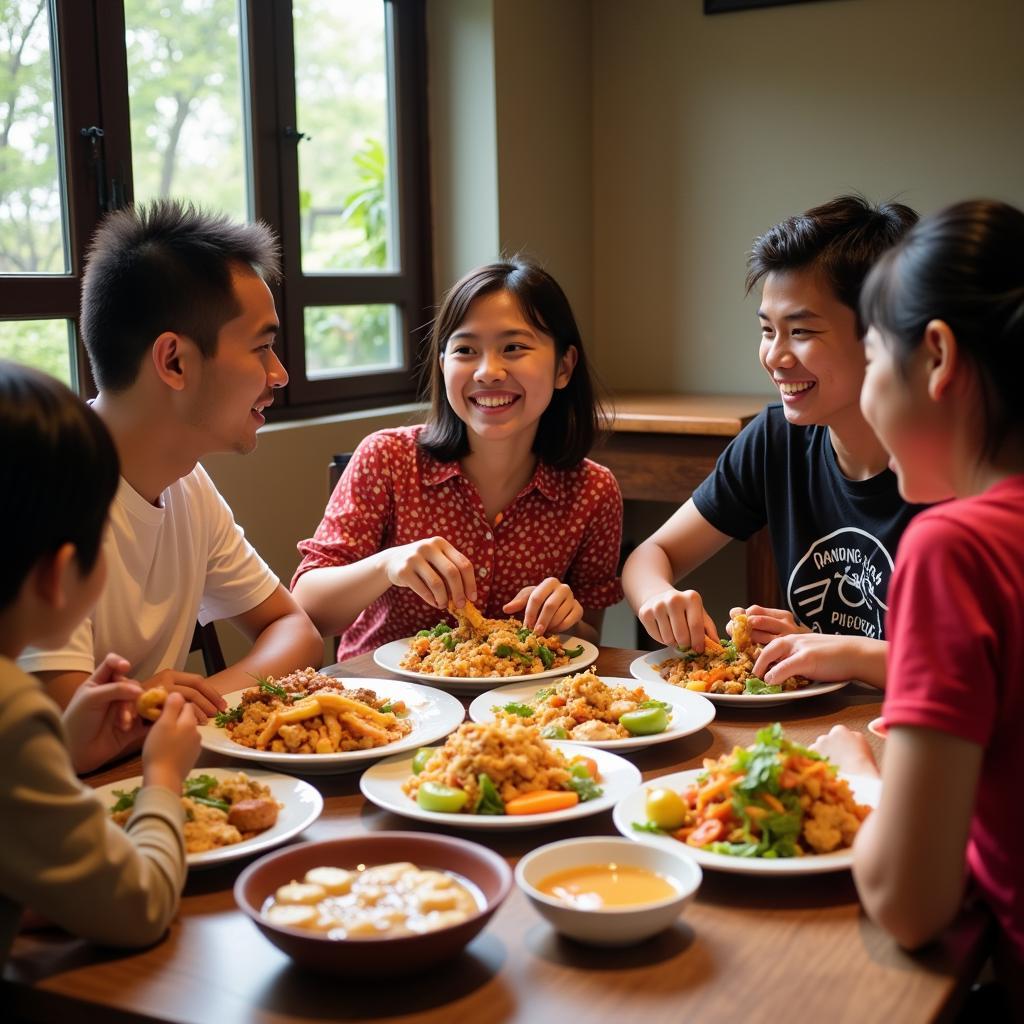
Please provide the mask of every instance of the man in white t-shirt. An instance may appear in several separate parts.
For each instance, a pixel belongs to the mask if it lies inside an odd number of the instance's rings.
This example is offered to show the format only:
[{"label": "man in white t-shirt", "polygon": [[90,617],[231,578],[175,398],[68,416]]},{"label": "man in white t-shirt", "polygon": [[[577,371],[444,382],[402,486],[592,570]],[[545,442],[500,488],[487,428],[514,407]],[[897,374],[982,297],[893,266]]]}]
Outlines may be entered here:
[{"label": "man in white t-shirt", "polygon": [[[121,462],[121,478],[104,544],[109,579],[93,613],[59,650],[28,649],[18,663],[41,679],[62,706],[110,650],[129,661],[132,676],[145,685],[180,691],[206,717],[225,705],[221,695],[251,684],[253,676],[278,675],[322,662],[323,642],[309,619],[246,539],[199,460],[210,452],[252,452],[264,410],[289,377],[272,349],[279,324],[268,281],[279,277],[279,253],[271,231],[263,224],[238,224],[169,200],[141,208],[120,210],[105,219],[93,240],[83,281],[81,330],[99,392],[94,406],[113,436]],[[195,623],[230,618],[254,643],[238,663],[207,679],[183,671]]]}]

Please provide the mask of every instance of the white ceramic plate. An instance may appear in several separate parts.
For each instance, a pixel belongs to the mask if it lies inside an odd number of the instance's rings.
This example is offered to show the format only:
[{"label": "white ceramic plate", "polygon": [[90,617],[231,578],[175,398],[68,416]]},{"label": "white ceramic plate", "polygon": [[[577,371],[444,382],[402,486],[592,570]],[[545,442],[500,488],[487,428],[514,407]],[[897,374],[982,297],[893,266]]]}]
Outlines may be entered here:
[{"label": "white ceramic plate", "polygon": [[[203,748],[233,758],[260,763],[305,774],[338,774],[359,769],[378,759],[429,744],[447,735],[463,721],[465,714],[464,708],[458,699],[438,689],[397,680],[341,677],[333,676],[352,688],[368,688],[382,696],[403,700],[409,708],[409,719],[414,727],[407,736],[389,745],[370,749],[326,754],[297,754],[255,750],[234,742],[227,731],[214,725],[212,719],[199,729]],[[244,690],[224,695],[229,708],[237,705]]]},{"label": "white ceramic plate", "polygon": [[[610,740],[573,740],[589,747],[614,751],[620,753],[681,738],[696,732],[708,725],[715,716],[715,706],[702,695],[664,683],[644,680],[643,684],[645,691],[650,697],[672,705],[672,716],[667,729],[659,734]],[[489,691],[476,697],[469,707],[469,716],[474,721],[484,723],[492,722],[495,717],[491,707],[512,702],[528,702],[539,687],[533,680],[527,682],[515,683]],[[631,689],[636,687],[637,679],[601,676],[602,681],[611,686],[621,686]]]},{"label": "white ceramic plate", "polygon": [[408,678],[441,686],[451,693],[479,693],[498,685],[524,681],[534,681],[570,675],[580,671],[596,661],[599,653],[595,645],[583,639],[562,635],[563,646],[570,648],[582,646],[584,651],[564,666],[529,675],[478,677],[471,678],[444,676],[422,673],[400,667],[400,663],[407,653],[412,638],[396,640],[382,646],[374,652],[374,660],[378,666]]},{"label": "white ceramic plate", "polygon": [[360,780],[360,788],[365,797],[378,806],[402,816],[435,824],[470,829],[508,830],[533,828],[588,816],[607,810],[639,784],[641,776],[637,768],[619,755],[576,743],[559,742],[551,744],[569,759],[578,755],[590,756],[597,764],[600,784],[604,791],[602,796],[561,811],[519,816],[497,816],[431,812],[423,809],[402,791],[402,785],[412,773],[412,758],[399,756],[382,761],[365,771]]},{"label": "white ceramic plate", "polygon": [[[307,782],[281,774],[254,769],[244,769],[246,775],[269,788],[274,798],[282,805],[277,821],[273,827],[249,839],[233,845],[187,855],[187,863],[190,869],[206,867],[250,856],[281,845],[301,832],[318,819],[323,809],[323,798],[317,789]],[[117,800],[113,790],[130,790],[142,785],[142,776],[98,786],[94,791],[108,810]],[[221,779],[235,776],[239,770],[234,768],[203,767],[193,769],[188,777],[205,774]]]},{"label": "white ceramic plate", "polygon": [[[681,851],[695,859],[704,868],[735,874],[792,876],[816,874],[849,869],[853,862],[852,848],[825,854],[791,858],[767,859],[732,857],[689,846],[669,836],[640,832],[632,828],[633,823],[646,821],[646,793],[649,788],[662,787],[681,792],[688,788],[704,770],[694,769],[653,778],[626,796],[614,807],[613,820],[618,831],[629,839],[668,850]],[[858,803],[877,806],[881,785],[880,779],[861,776],[845,776]]]},{"label": "white ceramic plate", "polygon": [[[774,694],[720,694],[705,692],[701,694],[713,703],[752,707],[769,707],[799,700],[811,698],[836,691],[848,685],[848,681],[813,683],[800,689]],[[645,683],[659,681],[666,682],[654,666],[671,658],[680,656],[678,650],[669,647],[637,657],[630,665],[631,675]]]}]

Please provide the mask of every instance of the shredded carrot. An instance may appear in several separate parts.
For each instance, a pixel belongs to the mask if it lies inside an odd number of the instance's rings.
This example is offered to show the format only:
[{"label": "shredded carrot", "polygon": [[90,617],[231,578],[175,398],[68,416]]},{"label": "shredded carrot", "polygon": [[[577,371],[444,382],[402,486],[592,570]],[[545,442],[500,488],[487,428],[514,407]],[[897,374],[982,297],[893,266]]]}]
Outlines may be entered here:
[{"label": "shredded carrot", "polygon": [[761,796],[765,803],[777,813],[782,814],[786,813],[786,810],[783,804],[773,795],[769,793],[763,793]]},{"label": "shredded carrot", "polygon": [[579,796],[575,791],[538,790],[507,801],[505,805],[505,811],[507,815],[526,815],[543,813],[571,808],[579,802]]},{"label": "shredded carrot", "polygon": [[729,675],[729,667],[722,666],[714,669],[709,672],[706,681],[711,684],[724,679]]},{"label": "shredded carrot", "polygon": [[732,783],[732,778],[727,776],[704,786],[698,791],[697,804],[698,809],[703,808],[717,796],[722,794],[727,793]]}]

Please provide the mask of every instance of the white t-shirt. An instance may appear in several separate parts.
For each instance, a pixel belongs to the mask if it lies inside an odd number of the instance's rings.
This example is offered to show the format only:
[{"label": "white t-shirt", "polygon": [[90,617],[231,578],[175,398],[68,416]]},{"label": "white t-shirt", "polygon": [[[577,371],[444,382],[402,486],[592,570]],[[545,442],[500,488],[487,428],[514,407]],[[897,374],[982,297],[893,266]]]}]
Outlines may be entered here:
[{"label": "white t-shirt", "polygon": [[96,607],[63,647],[50,650],[29,647],[17,661],[24,671],[92,671],[108,652],[115,652],[131,662],[131,677],[143,680],[166,668],[181,670],[185,665],[197,619],[203,624],[243,613],[262,603],[276,590],[279,580],[246,540],[229,507],[200,464],[193,471],[168,487],[161,496],[161,508],[148,503],[122,478],[110,512],[110,527],[103,543],[109,577]]}]

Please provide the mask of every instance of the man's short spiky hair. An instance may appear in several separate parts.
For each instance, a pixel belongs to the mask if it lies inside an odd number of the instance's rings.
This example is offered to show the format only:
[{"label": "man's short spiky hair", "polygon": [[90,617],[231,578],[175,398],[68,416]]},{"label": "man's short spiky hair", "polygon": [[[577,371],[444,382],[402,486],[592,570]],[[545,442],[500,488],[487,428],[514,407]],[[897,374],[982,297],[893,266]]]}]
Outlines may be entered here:
[{"label": "man's short spiky hair", "polygon": [[[897,243],[918,220],[918,215],[910,207],[897,203],[885,203],[875,206],[859,195],[844,195],[777,224],[755,240],[748,260],[747,293],[769,273],[808,270],[817,271],[828,281],[837,298],[857,313],[861,288],[871,268],[883,253]],[[858,315],[858,329],[863,335],[863,328]]]},{"label": "man's short spiky hair", "polygon": [[280,275],[279,247],[271,229],[263,223],[239,223],[176,200],[157,200],[145,206],[124,208],[109,215],[99,227],[90,245],[83,282],[80,328],[96,382],[101,389],[120,392],[135,383],[143,357],[160,334],[169,330],[191,338],[206,358],[214,355],[220,327],[239,313],[230,275],[240,267],[251,271],[267,282],[276,282]]}]

